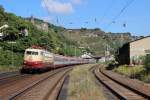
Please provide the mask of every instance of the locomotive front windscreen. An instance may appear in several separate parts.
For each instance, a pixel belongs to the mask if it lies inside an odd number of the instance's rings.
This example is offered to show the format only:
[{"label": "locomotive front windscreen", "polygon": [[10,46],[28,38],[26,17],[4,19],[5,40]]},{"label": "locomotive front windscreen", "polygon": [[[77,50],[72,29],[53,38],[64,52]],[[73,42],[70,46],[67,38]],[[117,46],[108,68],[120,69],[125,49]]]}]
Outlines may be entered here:
[{"label": "locomotive front windscreen", "polygon": [[32,51],[27,51],[26,54],[29,55],[38,55],[38,52]]}]

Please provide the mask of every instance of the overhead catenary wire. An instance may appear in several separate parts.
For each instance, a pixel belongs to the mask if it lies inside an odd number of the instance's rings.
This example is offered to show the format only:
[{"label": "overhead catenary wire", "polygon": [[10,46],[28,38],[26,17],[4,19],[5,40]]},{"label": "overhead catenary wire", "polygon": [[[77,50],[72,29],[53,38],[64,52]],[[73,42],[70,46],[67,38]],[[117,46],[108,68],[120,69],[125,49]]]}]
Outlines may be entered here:
[{"label": "overhead catenary wire", "polygon": [[[116,1],[112,0],[111,2],[104,13],[100,19],[101,23],[102,21],[112,8],[113,7],[115,2],[117,1],[115,0]],[[94,24],[95,22],[98,26],[99,24],[98,18],[96,18],[95,16],[94,20]],[[88,21],[82,22],[85,24],[86,24],[90,23],[89,19]],[[73,24],[72,22],[71,24]],[[70,23],[69,22],[69,24],[70,24]]]},{"label": "overhead catenary wire", "polygon": [[[111,24],[116,23],[116,21],[120,16],[126,9],[134,0],[127,0],[126,4],[125,5],[120,11],[113,19],[108,25],[106,28],[109,28],[107,27],[111,26]],[[110,11],[114,5],[114,1],[115,2],[117,1],[115,0],[116,1],[112,0],[112,2],[111,2],[106,10],[102,16],[100,20],[101,20],[101,23],[105,17]],[[48,4],[48,0],[42,0],[45,7],[50,17],[51,13],[50,14],[49,9],[47,5]],[[99,24],[98,18],[94,17],[96,18],[92,18],[94,19],[94,23]],[[57,20],[55,20],[57,24],[60,24],[60,18],[59,20],[57,16],[56,19]],[[83,21],[84,24],[89,24],[90,23],[89,19],[88,21]],[[68,22],[68,24],[74,24],[77,22]],[[126,25],[125,23],[124,26]]]},{"label": "overhead catenary wire", "polygon": [[118,18],[119,18],[122,13],[124,12],[127,7],[131,5],[134,0],[128,0],[126,4],[121,10],[118,14],[114,19],[114,21]]},{"label": "overhead catenary wire", "polygon": [[48,13],[49,14],[50,14],[49,11],[49,9],[47,5],[46,5],[48,2],[48,0],[42,0],[45,7]]},{"label": "overhead catenary wire", "polygon": [[48,0],[42,0],[43,3],[45,8],[46,8],[47,11],[49,16],[51,15],[51,12],[50,14],[49,9],[47,5],[48,4]]},{"label": "overhead catenary wire", "polygon": [[[42,0],[43,3],[46,10],[47,10],[49,17],[51,17],[51,14],[47,5],[49,2],[49,0]],[[56,20],[55,22],[58,24],[60,24],[60,19],[59,21],[58,16],[55,16]]]},{"label": "overhead catenary wire", "polygon": [[[51,16],[51,12],[50,14],[49,9],[47,5],[48,4],[48,0],[42,0],[45,8],[47,11],[49,16]],[[57,15],[55,22],[58,24],[60,23],[60,18],[59,20]],[[89,24],[91,22],[88,20],[86,21],[82,21],[83,24]],[[95,17],[94,19],[94,23],[99,24],[98,21],[99,20]],[[69,22],[69,24],[75,24],[77,22]],[[108,6],[109,10],[111,7],[109,8]],[[105,15],[107,13],[103,14]],[[113,1],[114,0],[112,0],[112,1]],[[103,17],[104,17],[104,16],[103,16]]]},{"label": "overhead catenary wire", "polygon": [[110,27],[113,23],[116,23],[116,21],[127,8],[132,4],[134,0],[128,0],[125,5],[120,11],[113,19],[108,25],[106,28],[106,29]]}]

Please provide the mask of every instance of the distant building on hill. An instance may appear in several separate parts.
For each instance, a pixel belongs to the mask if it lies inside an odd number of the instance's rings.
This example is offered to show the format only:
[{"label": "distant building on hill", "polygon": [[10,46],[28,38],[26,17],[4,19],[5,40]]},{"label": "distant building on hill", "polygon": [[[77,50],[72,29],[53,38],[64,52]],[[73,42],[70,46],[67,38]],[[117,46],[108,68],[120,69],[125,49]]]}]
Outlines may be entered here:
[{"label": "distant building on hill", "polygon": [[26,29],[23,29],[20,31],[19,36],[28,36],[29,35],[28,30],[29,29],[24,28]]},{"label": "distant building on hill", "polygon": [[90,53],[86,53],[82,55],[81,54],[81,58],[86,59],[92,59],[92,55]]},{"label": "distant building on hill", "polygon": [[146,36],[148,37],[144,37],[140,39],[135,40],[125,44],[120,48],[118,49],[116,59],[119,63],[120,64],[132,64],[130,65],[135,64],[143,64],[143,57],[148,53],[150,53],[149,50],[150,52],[150,46],[149,44],[150,40],[150,36]]},{"label": "distant building on hill", "polygon": [[36,26],[37,29],[42,30],[48,32],[48,23],[43,21],[43,20],[38,19],[33,17],[32,15],[29,19],[30,22],[35,26]]},{"label": "distant building on hill", "polygon": [[34,24],[35,23],[34,18],[32,15],[30,18],[31,23]]},{"label": "distant building on hill", "polygon": [[0,40],[2,40],[4,36],[3,32],[1,32],[0,35]]}]

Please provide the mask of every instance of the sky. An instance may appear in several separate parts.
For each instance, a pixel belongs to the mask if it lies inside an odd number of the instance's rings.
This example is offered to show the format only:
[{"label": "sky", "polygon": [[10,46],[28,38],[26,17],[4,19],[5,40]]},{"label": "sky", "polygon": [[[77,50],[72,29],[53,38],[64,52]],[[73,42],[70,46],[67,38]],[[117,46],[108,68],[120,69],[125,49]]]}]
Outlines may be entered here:
[{"label": "sky", "polygon": [[[59,26],[62,26],[66,28],[70,28],[74,29],[83,27],[90,28],[99,28],[104,31],[107,32],[128,32],[132,33],[132,35],[142,36],[146,36],[150,34],[150,0],[0,0],[0,4],[4,7],[5,11],[8,12],[14,13],[18,16],[27,17],[33,16],[44,20]],[[126,7],[126,4],[131,1],[134,1],[131,3]],[[121,14],[119,15],[120,11],[124,8],[125,6],[125,8]],[[126,27],[123,27],[123,24],[126,24]],[[114,18],[117,17],[116,19]]]}]

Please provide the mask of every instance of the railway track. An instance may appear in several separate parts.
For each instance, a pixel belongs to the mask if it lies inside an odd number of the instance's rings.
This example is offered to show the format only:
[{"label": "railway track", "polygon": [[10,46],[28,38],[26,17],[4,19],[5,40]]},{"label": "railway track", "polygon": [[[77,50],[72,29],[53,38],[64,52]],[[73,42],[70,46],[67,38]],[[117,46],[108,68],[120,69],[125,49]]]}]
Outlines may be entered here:
[{"label": "railway track", "polygon": [[60,69],[59,69],[49,72],[39,75],[34,75],[27,78],[18,82],[14,82],[10,84],[9,85],[4,87],[0,87],[1,91],[0,92],[0,100],[9,100],[7,99],[14,100],[44,100],[49,99],[53,100],[56,99],[60,92],[59,92],[62,86],[66,76],[67,76],[67,73],[73,68],[62,68]]},{"label": "railway track", "polygon": [[92,69],[92,71],[97,79],[116,96],[119,98],[117,99],[126,100],[149,100],[150,98],[150,88],[149,86],[142,83],[136,80],[133,80],[122,76],[117,74],[110,71],[106,71],[103,67],[96,67]]},{"label": "railway track", "polygon": [[18,71],[14,71],[12,72],[8,72],[0,73],[0,80],[10,78],[8,77],[12,77],[20,75],[20,72]]},{"label": "railway track", "polygon": [[9,72],[1,73],[0,76],[0,88],[8,86],[11,82],[12,83],[16,81],[22,80],[32,75],[26,74],[22,74],[18,71],[12,71],[14,72]]}]

